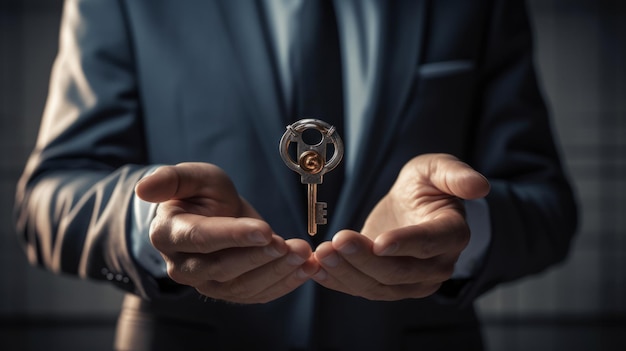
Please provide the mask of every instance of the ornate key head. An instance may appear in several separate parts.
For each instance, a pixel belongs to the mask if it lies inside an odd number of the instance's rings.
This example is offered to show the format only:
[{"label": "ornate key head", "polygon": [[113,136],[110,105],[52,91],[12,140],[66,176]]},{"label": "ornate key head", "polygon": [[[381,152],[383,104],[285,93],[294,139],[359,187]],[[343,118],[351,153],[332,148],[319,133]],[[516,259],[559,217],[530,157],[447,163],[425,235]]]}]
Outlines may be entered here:
[{"label": "ornate key head", "polygon": [[[324,174],[334,169],[342,161],[344,150],[342,140],[336,131],[335,127],[323,121],[315,119],[302,119],[288,126],[280,141],[279,149],[281,157],[288,167],[301,175],[301,182],[304,184],[321,184],[323,179]],[[321,135],[320,141],[310,144],[303,139],[303,133],[310,129],[316,129]],[[292,142],[297,144],[297,154],[298,160],[293,160],[289,154],[289,147]],[[328,144],[333,144],[334,150],[333,154],[327,161],[327,148]]]}]

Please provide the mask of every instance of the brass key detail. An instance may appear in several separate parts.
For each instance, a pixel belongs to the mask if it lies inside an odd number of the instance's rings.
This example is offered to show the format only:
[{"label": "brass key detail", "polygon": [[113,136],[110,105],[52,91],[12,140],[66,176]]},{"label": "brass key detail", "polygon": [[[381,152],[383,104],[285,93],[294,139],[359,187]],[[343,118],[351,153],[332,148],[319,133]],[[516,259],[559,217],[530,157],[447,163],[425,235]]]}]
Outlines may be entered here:
[{"label": "brass key detail", "polygon": [[[281,139],[279,149],[282,159],[289,168],[301,175],[301,182],[307,185],[307,200],[308,216],[307,231],[312,236],[317,233],[317,225],[326,224],[327,203],[317,201],[317,185],[322,183],[323,175],[337,166],[343,157],[343,144],[334,127],[325,122],[314,119],[304,119],[287,126],[287,130]],[[302,139],[302,133],[309,129],[317,129],[322,135],[321,141],[315,144],[309,144]],[[297,143],[297,148],[298,162],[294,162],[289,155],[289,146],[293,142]],[[326,159],[326,148],[329,143],[334,144],[334,153],[328,161]]]},{"label": "brass key detail", "polygon": [[[317,183],[307,183],[307,193],[308,221],[307,230],[310,235],[315,235],[317,231],[317,224],[327,224],[326,211],[327,204],[323,202],[317,202]],[[311,174],[317,174],[322,171],[325,164],[324,158],[316,151],[309,150],[302,153],[299,159],[299,166],[304,171]]]}]

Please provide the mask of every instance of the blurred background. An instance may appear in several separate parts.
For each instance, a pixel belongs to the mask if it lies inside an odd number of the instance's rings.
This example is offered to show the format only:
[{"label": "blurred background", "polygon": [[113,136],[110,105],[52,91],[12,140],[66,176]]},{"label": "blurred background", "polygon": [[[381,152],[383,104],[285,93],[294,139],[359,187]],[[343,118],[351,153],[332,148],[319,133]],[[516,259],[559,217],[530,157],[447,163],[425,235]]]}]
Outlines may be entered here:
[{"label": "blurred background", "polygon": [[[580,231],[567,262],[542,274],[499,288],[478,300],[489,350],[626,350],[626,0],[531,0],[529,4],[535,27],[538,66],[554,118],[554,123],[566,162],[578,192],[582,211]],[[0,350],[110,350],[122,294],[107,285],[54,275],[29,266],[17,242],[12,225],[12,208],[15,185],[35,140],[47,92],[49,73],[56,51],[62,0],[0,0]]]}]

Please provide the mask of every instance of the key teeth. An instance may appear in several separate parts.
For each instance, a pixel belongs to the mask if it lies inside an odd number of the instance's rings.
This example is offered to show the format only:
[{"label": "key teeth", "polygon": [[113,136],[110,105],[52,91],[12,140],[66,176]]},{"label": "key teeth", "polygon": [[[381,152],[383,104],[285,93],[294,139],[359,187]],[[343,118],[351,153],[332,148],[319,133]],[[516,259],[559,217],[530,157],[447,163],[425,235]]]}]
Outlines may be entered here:
[{"label": "key teeth", "polygon": [[323,202],[317,202],[315,205],[315,217],[316,224],[327,224],[327,217],[326,219],[327,211],[327,203]]}]

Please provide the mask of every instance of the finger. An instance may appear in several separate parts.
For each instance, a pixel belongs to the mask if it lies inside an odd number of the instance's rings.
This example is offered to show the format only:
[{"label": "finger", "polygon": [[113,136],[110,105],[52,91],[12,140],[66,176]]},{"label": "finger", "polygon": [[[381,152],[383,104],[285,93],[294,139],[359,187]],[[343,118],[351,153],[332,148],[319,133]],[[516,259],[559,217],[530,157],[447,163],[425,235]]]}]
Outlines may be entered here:
[{"label": "finger", "polygon": [[438,288],[440,283],[423,282],[408,284],[384,284],[358,270],[348,262],[342,258],[340,254],[333,249],[331,243],[326,243],[318,246],[314,255],[320,263],[321,269],[312,277],[316,282],[327,288],[345,293],[350,295],[363,297],[370,300],[391,301],[409,298],[420,298],[433,294]]},{"label": "finger", "polygon": [[258,303],[266,303],[282,296],[294,290],[310,279],[319,269],[319,264],[311,256],[304,264],[283,279],[273,284],[265,290],[251,298]]},{"label": "finger", "polygon": [[413,171],[419,173],[419,179],[428,179],[437,189],[448,194],[464,199],[473,199],[485,197],[489,193],[490,185],[487,179],[468,165],[451,155],[445,154],[427,154],[418,156],[409,162],[407,166],[414,168]]},{"label": "finger", "polygon": [[240,218],[226,217],[207,217],[186,213],[181,213],[171,217],[167,216],[158,216],[153,220],[150,231],[150,240],[155,248],[166,255],[177,253],[211,253],[229,248],[263,246],[268,244],[272,239],[273,232],[267,223],[261,220],[244,217]]},{"label": "finger", "polygon": [[168,274],[172,279],[181,284],[194,286],[206,280],[214,280],[218,282],[225,282],[236,278],[244,274],[279,258],[284,256],[288,251],[288,246],[281,237],[274,235],[270,244],[260,247],[231,248],[215,252],[211,254],[183,253],[176,253],[167,258],[167,262]]},{"label": "finger", "polygon": [[237,193],[232,182],[225,172],[218,167],[214,165],[206,163],[182,163],[175,166],[163,166],[158,168],[151,174],[141,179],[137,184],[135,188],[135,192],[142,200],[150,202],[163,202],[172,199],[182,199],[201,196],[222,199],[227,195],[235,197]]},{"label": "finger", "polygon": [[314,275],[313,278],[317,283],[329,289],[337,291],[354,296],[358,296],[375,301],[396,301],[404,299],[419,298],[427,297],[435,293],[441,285],[441,283],[420,283],[393,285],[375,284],[366,290],[361,290],[355,286],[350,286],[342,281],[341,279],[334,276],[325,271],[321,271],[325,275],[320,279],[321,274]]},{"label": "finger", "polygon": [[373,278],[377,281],[385,285],[411,284],[421,282],[440,282],[449,279],[453,271],[455,259],[446,254],[427,259],[420,259],[410,256],[399,256],[383,257],[376,255],[372,252],[373,243],[367,238],[354,232],[355,234],[344,231],[338,233],[332,240],[333,247],[345,261],[361,272]]},{"label": "finger", "polygon": [[[377,283],[369,277],[361,277],[367,280],[361,282],[358,287],[351,284],[353,279],[358,279],[358,275],[362,275],[362,273],[354,268],[351,274],[350,270],[350,266],[343,262],[341,256],[333,247],[331,242],[322,242],[316,249],[313,256],[320,266],[319,270],[312,278],[318,283],[330,289],[346,293],[351,295],[358,296],[356,289],[362,286],[372,286]],[[348,278],[345,280],[340,277]]]},{"label": "finger", "polygon": [[[224,300],[235,302],[247,303],[256,302],[255,297],[258,295],[268,299],[270,294],[260,294],[279,282],[283,282],[284,284],[271,291],[278,292],[295,289],[302,281],[307,279],[304,274],[298,279],[298,269],[306,264],[311,256],[311,251],[310,247],[306,241],[299,239],[291,239],[286,242],[289,248],[289,253],[283,257],[244,274],[232,280],[224,282],[220,282],[209,280],[196,287],[198,291],[205,295]],[[296,279],[284,280],[292,274],[296,274]]]},{"label": "finger", "polygon": [[316,249],[314,256],[321,266],[321,271],[312,277],[319,283],[328,288],[357,296],[365,296],[369,294],[374,294],[376,290],[380,289],[381,284],[372,277],[365,274],[343,259],[341,254],[333,247],[332,243],[327,242],[319,245]]},{"label": "finger", "polygon": [[373,253],[380,256],[408,256],[423,259],[433,258],[442,255],[459,254],[468,244],[470,237],[470,231],[467,224],[459,213],[453,210],[449,210],[446,214],[439,215],[436,219],[411,226],[404,227],[389,231],[380,235],[375,239],[373,247]]}]

